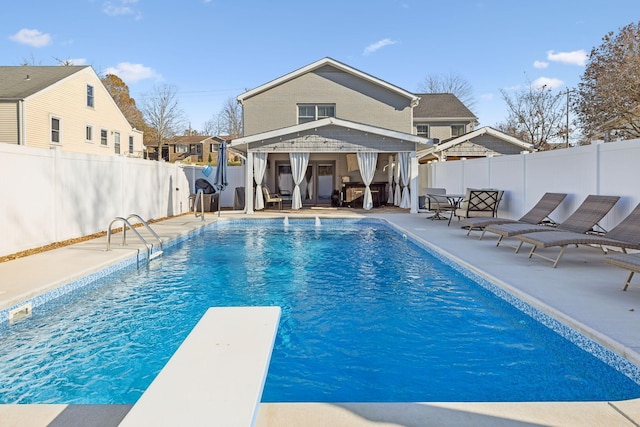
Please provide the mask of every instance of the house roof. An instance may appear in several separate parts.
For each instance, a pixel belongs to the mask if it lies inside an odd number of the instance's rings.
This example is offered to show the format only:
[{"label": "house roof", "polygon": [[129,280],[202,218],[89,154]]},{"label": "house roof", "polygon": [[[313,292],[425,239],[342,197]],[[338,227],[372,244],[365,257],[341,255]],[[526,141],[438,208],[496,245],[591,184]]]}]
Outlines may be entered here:
[{"label": "house roof", "polygon": [[420,99],[418,105],[414,107],[413,112],[414,120],[425,119],[439,119],[443,120],[450,119],[462,119],[477,120],[477,118],[454,94],[448,93],[426,93],[417,95]]},{"label": "house roof", "polygon": [[90,66],[0,66],[0,99],[24,99]]},{"label": "house roof", "polygon": [[417,153],[417,157],[420,159],[430,155],[434,155],[441,152],[468,141],[472,141],[473,139],[483,135],[489,135],[521,148],[522,150],[533,151],[534,146],[519,139],[491,127],[486,126],[468,133],[433,146]]},{"label": "house roof", "polygon": [[237,96],[237,100],[242,103],[244,100],[291,80],[325,66],[330,66],[342,71],[348,73],[397,93],[407,98],[412,100],[412,104],[416,103],[418,99],[416,95],[380,79],[358,70],[331,58],[327,57],[322,59],[271,81],[246,92]]},{"label": "house roof", "polygon": [[420,144],[427,146],[432,145],[432,140],[414,135],[382,128],[360,123],[353,122],[332,117],[322,119],[297,125],[235,139],[228,146],[245,152],[248,144],[285,136],[291,134],[328,126],[337,126],[369,133],[408,142]]}]

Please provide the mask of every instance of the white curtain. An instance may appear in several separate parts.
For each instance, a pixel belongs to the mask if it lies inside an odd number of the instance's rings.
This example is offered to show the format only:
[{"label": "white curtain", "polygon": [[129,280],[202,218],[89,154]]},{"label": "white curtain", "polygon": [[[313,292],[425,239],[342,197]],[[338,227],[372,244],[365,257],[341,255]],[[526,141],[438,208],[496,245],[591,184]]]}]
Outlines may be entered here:
[{"label": "white curtain", "polygon": [[394,203],[394,198],[393,193],[394,195],[393,187],[394,167],[393,156],[389,154],[388,163],[388,182],[389,188],[387,204],[389,205],[393,205]]},{"label": "white curtain", "polygon": [[398,166],[399,168],[403,186],[404,186],[402,193],[402,199],[400,203],[400,208],[411,208],[410,193],[408,185],[409,183],[410,161],[410,153],[406,152],[401,152],[403,153],[398,153]]},{"label": "white curtain", "polygon": [[300,182],[304,181],[309,159],[309,152],[305,153],[289,153],[292,172],[293,179],[295,184],[292,197],[292,209],[298,209],[302,208],[302,204],[300,186]]},{"label": "white curtain", "polygon": [[395,178],[395,186],[394,199],[393,204],[396,206],[400,206],[401,202],[401,198],[400,175],[400,171],[399,158],[397,154],[396,156],[395,167],[394,166]]},{"label": "white curtain", "polygon": [[264,176],[266,169],[268,153],[266,152],[257,152],[253,154],[254,158],[253,165],[254,179],[256,184],[255,205],[255,210],[260,210],[264,209],[264,201],[262,189],[262,184]]},{"label": "white curtain", "polygon": [[363,202],[363,208],[366,210],[370,210],[373,206],[372,196],[370,186],[375,174],[378,154],[377,152],[357,152],[357,158],[359,167],[365,188],[365,192]]}]

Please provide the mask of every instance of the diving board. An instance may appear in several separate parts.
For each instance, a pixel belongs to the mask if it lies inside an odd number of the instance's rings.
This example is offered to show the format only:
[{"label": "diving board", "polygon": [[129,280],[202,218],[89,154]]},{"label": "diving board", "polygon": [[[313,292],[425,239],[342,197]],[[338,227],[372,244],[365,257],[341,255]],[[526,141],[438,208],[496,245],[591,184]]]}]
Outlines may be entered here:
[{"label": "diving board", "polygon": [[278,326],[281,311],[280,307],[216,307],[208,310],[121,423],[119,427],[170,426],[188,425],[193,426],[253,426],[260,402]]}]

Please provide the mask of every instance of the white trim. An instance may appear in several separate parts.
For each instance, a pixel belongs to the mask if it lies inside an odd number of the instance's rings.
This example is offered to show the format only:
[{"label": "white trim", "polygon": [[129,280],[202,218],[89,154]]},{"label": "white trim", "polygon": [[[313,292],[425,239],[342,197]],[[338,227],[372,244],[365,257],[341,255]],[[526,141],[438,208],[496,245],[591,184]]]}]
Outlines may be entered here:
[{"label": "white trim", "polygon": [[414,94],[389,83],[374,77],[328,57],[327,57],[294,71],[284,75],[267,83],[257,87],[242,94],[237,96],[237,101],[241,103],[247,99],[281,84],[322,67],[328,65],[345,72],[404,96],[412,100],[412,106],[418,105],[419,97]]},{"label": "white trim", "polygon": [[315,121],[301,124],[240,138],[235,139],[228,145],[231,147],[252,143],[279,137],[293,133],[305,131],[321,127],[333,125],[352,129],[387,137],[424,145],[431,145],[433,140],[415,135],[353,122],[331,117]]}]

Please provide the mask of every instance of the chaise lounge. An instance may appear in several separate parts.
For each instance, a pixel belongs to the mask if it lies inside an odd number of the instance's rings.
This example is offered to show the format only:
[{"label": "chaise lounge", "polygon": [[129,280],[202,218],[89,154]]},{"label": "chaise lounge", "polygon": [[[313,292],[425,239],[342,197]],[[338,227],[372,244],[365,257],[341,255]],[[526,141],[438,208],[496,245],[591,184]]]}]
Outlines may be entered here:
[{"label": "chaise lounge", "polygon": [[631,281],[633,276],[635,272],[640,272],[640,253],[626,254],[619,254],[608,257],[605,259],[605,263],[628,270],[630,271],[623,285],[623,291],[626,291]]},{"label": "chaise lounge", "polygon": [[[610,211],[620,198],[619,196],[589,195],[575,211],[563,222],[553,227],[542,225],[519,223],[507,223],[487,226],[484,231],[496,234],[500,236],[495,246],[499,246],[503,239],[529,233],[540,232],[548,232],[567,231],[577,233],[586,233],[592,230],[605,215]],[[523,242],[520,242],[516,249],[517,254]]]},{"label": "chaise lounge", "polygon": [[487,217],[464,218],[459,221],[464,227],[468,227],[467,237],[469,236],[473,229],[483,230],[479,238],[480,240],[484,235],[484,230],[486,226],[510,223],[541,224],[545,223],[552,224],[556,223],[548,217],[559,205],[566,197],[567,193],[545,193],[541,199],[523,216],[519,220],[496,217]]},{"label": "chaise lounge", "polygon": [[[606,246],[619,248],[626,253],[626,249],[635,249],[640,250],[640,203],[634,210],[615,227],[610,231],[603,235],[585,234],[563,231],[548,233],[534,232],[515,237],[522,242],[533,245],[528,257],[530,258],[534,255],[553,262],[553,267],[555,268],[566,249],[568,245],[596,245],[601,247]],[[551,247],[560,247],[560,251],[555,259],[547,257],[535,252],[537,248],[549,248]]]}]

